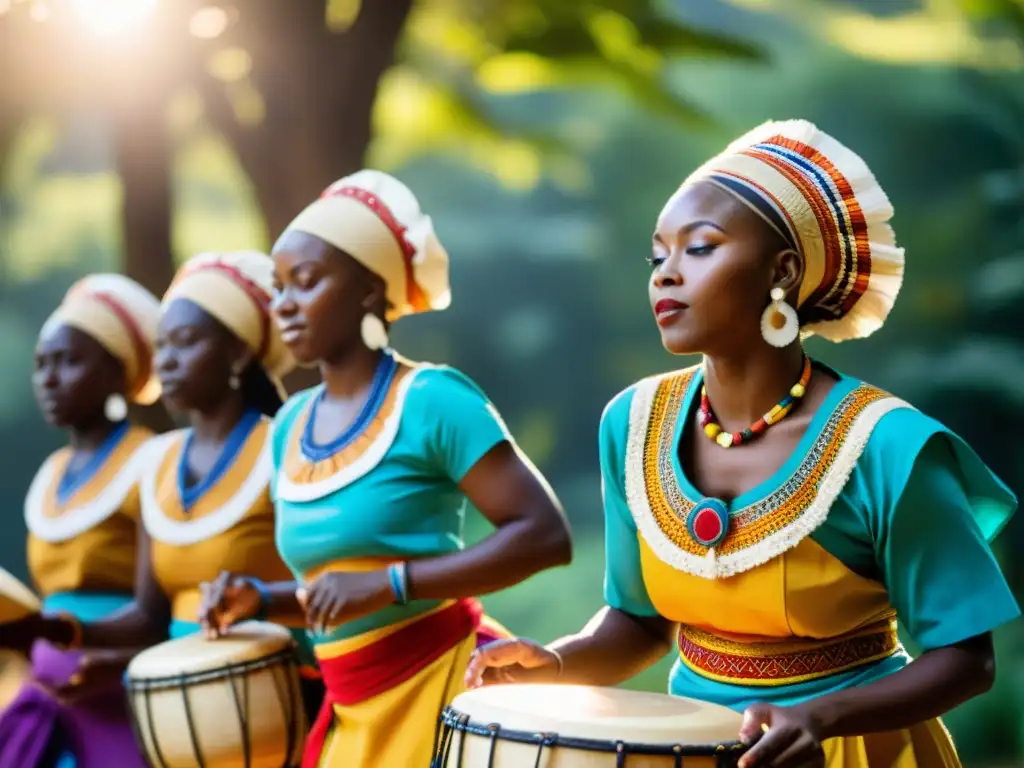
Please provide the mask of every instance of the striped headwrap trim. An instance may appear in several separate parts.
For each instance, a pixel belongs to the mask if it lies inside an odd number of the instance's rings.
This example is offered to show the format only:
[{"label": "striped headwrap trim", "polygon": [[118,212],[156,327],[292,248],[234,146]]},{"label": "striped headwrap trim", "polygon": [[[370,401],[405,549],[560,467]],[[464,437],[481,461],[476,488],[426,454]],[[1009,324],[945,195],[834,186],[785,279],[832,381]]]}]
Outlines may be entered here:
[{"label": "striped headwrap trim", "polygon": [[796,120],[766,124],[742,137],[691,175],[682,186],[706,181],[727,192],[759,215],[784,241],[804,256],[805,276],[798,295],[804,334],[817,334],[836,341],[867,336],[883,324],[902,284],[904,258],[888,223],[893,207],[862,159],[808,122]]}]

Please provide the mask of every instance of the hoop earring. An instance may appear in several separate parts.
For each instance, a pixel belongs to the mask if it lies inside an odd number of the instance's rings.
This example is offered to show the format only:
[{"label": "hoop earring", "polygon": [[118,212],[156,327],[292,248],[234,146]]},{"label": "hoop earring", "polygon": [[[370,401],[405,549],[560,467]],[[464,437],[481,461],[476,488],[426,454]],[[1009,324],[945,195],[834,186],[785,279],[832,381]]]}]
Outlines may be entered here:
[{"label": "hoop earring", "polygon": [[114,393],[108,396],[104,404],[104,414],[107,419],[112,422],[119,422],[124,420],[127,416],[128,411],[126,399],[120,393]]},{"label": "hoop earring", "polygon": [[765,309],[761,317],[761,335],[767,343],[779,349],[787,346],[797,339],[799,332],[799,320],[796,312],[785,300],[785,292],[783,288],[777,286],[771,289],[771,302]]},{"label": "hoop earring", "polygon": [[388,346],[389,340],[387,329],[382,320],[375,314],[371,312],[367,312],[362,318],[360,330],[362,340],[366,347],[372,350],[384,349]]}]

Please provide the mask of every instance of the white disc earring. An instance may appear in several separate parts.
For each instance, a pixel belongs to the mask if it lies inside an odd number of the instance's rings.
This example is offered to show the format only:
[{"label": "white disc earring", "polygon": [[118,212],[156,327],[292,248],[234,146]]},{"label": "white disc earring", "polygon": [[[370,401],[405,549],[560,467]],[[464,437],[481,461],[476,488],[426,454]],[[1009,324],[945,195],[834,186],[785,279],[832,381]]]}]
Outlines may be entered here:
[{"label": "white disc earring", "polygon": [[112,422],[119,422],[125,419],[128,411],[126,400],[121,394],[115,393],[108,396],[104,404],[104,414],[107,419]]},{"label": "white disc earring", "polygon": [[372,350],[384,349],[388,346],[389,340],[387,329],[382,320],[375,314],[371,312],[367,312],[362,318],[360,331],[362,340],[366,347]]},{"label": "white disc earring", "polygon": [[799,320],[796,312],[785,300],[785,290],[777,286],[771,289],[771,302],[765,309],[761,318],[761,334],[767,343],[778,348],[783,348],[795,341],[799,334]]}]

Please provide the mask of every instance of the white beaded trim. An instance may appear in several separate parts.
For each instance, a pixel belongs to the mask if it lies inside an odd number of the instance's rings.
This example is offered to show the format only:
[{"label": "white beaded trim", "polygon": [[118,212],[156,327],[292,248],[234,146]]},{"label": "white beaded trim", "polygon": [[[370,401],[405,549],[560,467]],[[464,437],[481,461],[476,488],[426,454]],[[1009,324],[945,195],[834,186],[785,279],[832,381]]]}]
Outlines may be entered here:
[{"label": "white beaded trim", "polygon": [[824,522],[833,503],[845,486],[875,427],[886,413],[899,408],[912,408],[905,401],[889,396],[871,403],[857,416],[835,458],[818,485],[814,498],[791,524],[745,549],[719,557],[713,548],[709,548],[705,556],[697,556],[680,549],[661,529],[650,505],[645,482],[644,457],[654,399],[659,385],[668,374],[642,380],[636,387],[631,404],[625,466],[625,490],[628,505],[637,528],[656,555],[666,564],[678,570],[707,579],[727,578],[759,566],[793,548]]},{"label": "white beaded trim", "polygon": [[[396,438],[400,424],[404,405],[409,389],[416,377],[424,371],[438,369],[436,365],[420,363],[407,373],[398,385],[393,409],[386,419],[380,432],[371,445],[355,460],[332,475],[319,481],[307,484],[292,482],[282,464],[276,475],[276,500],[298,503],[311,501],[331,494],[361,478],[377,466],[390,448]],[[301,418],[295,418],[290,425],[290,433],[279,436],[283,443],[282,456],[286,457],[296,436],[294,432],[300,428]],[[302,406],[309,408],[309,400]]]},{"label": "white beaded trim", "polygon": [[107,519],[120,509],[131,490],[138,480],[147,462],[147,443],[142,443],[132,454],[110,482],[105,485],[90,502],[64,508],[58,516],[48,517],[44,512],[46,496],[55,481],[55,454],[48,457],[36,474],[27,493],[24,508],[25,521],[29,532],[38,539],[51,543],[57,543],[73,539]]},{"label": "white beaded trim", "polygon": [[217,509],[194,520],[174,520],[165,514],[156,493],[157,476],[167,451],[176,440],[182,439],[182,430],[177,430],[152,439],[150,465],[140,483],[141,512],[145,530],[154,539],[173,546],[186,546],[210,539],[227,531],[240,522],[254,507],[268,487],[272,471],[271,448],[268,428],[265,432],[259,456],[253,469],[227,502]]}]

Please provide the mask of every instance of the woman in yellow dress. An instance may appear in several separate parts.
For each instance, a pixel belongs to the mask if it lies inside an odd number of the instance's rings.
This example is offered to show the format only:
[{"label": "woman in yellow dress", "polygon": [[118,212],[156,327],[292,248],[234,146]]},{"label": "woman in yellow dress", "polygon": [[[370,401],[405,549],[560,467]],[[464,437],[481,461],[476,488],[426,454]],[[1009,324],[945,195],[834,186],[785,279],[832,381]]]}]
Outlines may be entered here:
[{"label": "woman in yellow dress", "polygon": [[[188,415],[190,426],[155,437],[146,445],[145,468],[138,484],[143,532],[133,603],[110,618],[74,623],[64,616],[41,628],[49,636],[90,646],[139,646],[192,633],[199,630],[200,582],[212,581],[224,567],[247,574],[255,585],[290,577],[289,571],[277,553],[274,541],[274,509],[270,499],[270,420],[283,402],[279,380],[294,364],[269,314],[272,262],[264,253],[199,254],[182,266],[163,299],[156,336],[155,368],[163,388],[163,399],[174,411]],[[323,690],[314,669],[307,666],[309,680],[304,691],[309,706],[317,707]],[[300,647],[306,645],[301,621],[295,631]]]},{"label": "woman in yellow dress", "polygon": [[[153,346],[160,301],[136,283],[120,275],[92,275],[76,283],[42,329],[37,346],[33,383],[37,400],[48,422],[69,432],[70,444],[47,457],[32,481],[25,503],[29,572],[47,616],[67,615],[77,621],[99,620],[131,604],[136,560],[139,514],[138,482],[145,464],[143,446],[152,434],[127,420],[127,401],[150,405],[159,395],[159,385],[153,371]],[[64,650],[42,639],[32,648],[32,678],[0,718],[0,765],[4,768],[103,768],[114,763],[121,768],[143,768],[144,763],[134,741],[119,677],[135,649]],[[35,635],[0,626],[0,644],[26,648]],[[83,687],[77,682],[86,675],[93,684]],[[23,631],[36,620],[20,624]]]},{"label": "woman in yellow dress", "polygon": [[[481,607],[472,596],[503,589],[570,558],[570,539],[564,517],[549,487],[518,449],[492,404],[468,377],[449,367],[410,362],[388,349],[387,323],[408,315],[445,308],[450,302],[447,255],[413,194],[400,181],[380,172],[362,171],[335,183],[291,223],[274,247],[275,277],[274,313],[287,343],[301,364],[318,364],[325,384],[291,397],[275,421],[273,435],[274,487],[278,510],[277,546],[299,581],[271,586],[264,600],[247,580],[225,575],[209,594],[207,620],[215,632],[263,607],[270,617],[299,617],[309,622],[328,694],[308,740],[303,768],[376,768],[380,766],[427,766],[439,712],[460,690],[469,655],[483,632]],[[467,498],[497,529],[474,547],[463,549],[462,525]],[[295,592],[302,583],[304,607]]]},{"label": "woman in yellow dress", "polygon": [[[641,380],[611,400],[601,419],[600,446],[606,525],[606,606],[582,633],[542,647],[528,640],[501,640],[480,650],[469,667],[468,682],[539,681],[616,685],[656,662],[675,644],[679,654],[670,679],[670,694],[726,705],[745,714],[740,738],[753,745],[741,759],[742,767],[823,764],[831,768],[954,768],[960,761],[939,716],[989,688],[995,675],[991,630],[1018,617],[1020,612],[988,545],[1016,509],[1016,499],[957,435],[900,399],[806,357],[799,338],[814,334],[835,342],[867,336],[884,324],[903,280],[903,249],[896,248],[888,199],[860,157],[804,120],[765,124],[738,140],[688,178],[661,211],[654,235],[650,300],[665,349],[674,354],[704,354],[702,365]],[[924,652],[913,660],[898,642],[897,620]]]}]

